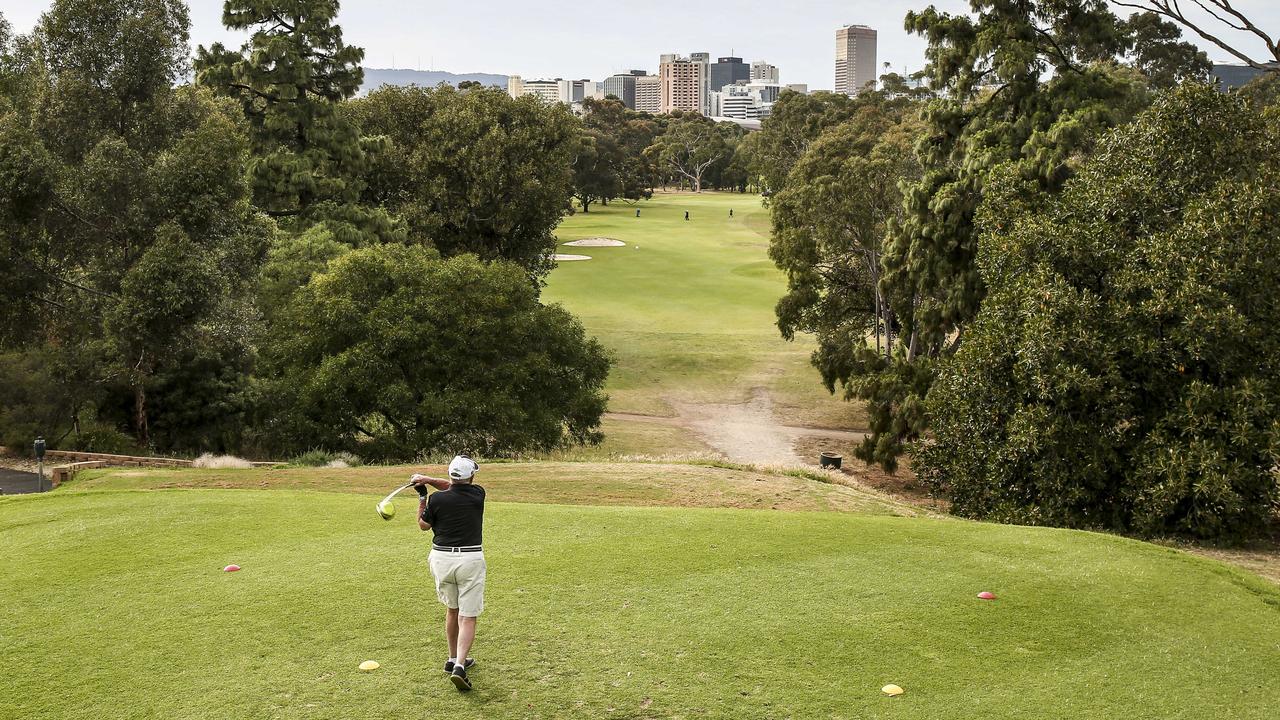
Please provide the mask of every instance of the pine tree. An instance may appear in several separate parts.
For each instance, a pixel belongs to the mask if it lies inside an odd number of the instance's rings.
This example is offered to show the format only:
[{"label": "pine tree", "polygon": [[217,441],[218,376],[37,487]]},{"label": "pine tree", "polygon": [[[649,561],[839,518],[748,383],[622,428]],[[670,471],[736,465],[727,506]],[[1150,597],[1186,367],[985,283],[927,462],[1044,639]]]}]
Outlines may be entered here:
[{"label": "pine tree", "polygon": [[363,49],[344,44],[341,27],[333,22],[339,10],[338,0],[228,0],[224,5],[223,23],[230,29],[253,30],[252,38],[237,52],[228,50],[218,43],[198,50],[195,65],[198,82],[239,100],[250,123],[255,157],[250,166],[256,204],[270,215],[282,218],[337,219],[380,233],[390,226],[385,217],[356,207],[373,141],[361,139],[358,127],[338,112],[338,104],[356,94],[363,80]]}]

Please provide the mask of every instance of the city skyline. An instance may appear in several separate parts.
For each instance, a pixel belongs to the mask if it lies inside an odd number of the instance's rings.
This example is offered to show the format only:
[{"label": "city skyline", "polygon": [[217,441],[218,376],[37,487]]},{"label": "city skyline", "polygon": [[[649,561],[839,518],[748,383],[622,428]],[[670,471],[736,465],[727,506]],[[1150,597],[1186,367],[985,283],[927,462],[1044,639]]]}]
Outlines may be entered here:
[{"label": "city skyline", "polygon": [[[902,30],[905,13],[934,5],[944,12],[967,12],[968,0],[887,0],[853,3],[830,0],[801,0],[789,3],[740,3],[732,8],[653,0],[643,6],[603,3],[584,16],[579,5],[552,0],[533,5],[502,0],[486,3],[484,16],[478,16],[473,6],[450,3],[423,3],[406,13],[405,4],[383,0],[347,1],[338,16],[347,43],[364,47],[366,67],[519,75],[528,78],[603,78],[638,68],[656,74],[660,54],[705,51],[713,57],[730,56],[765,60],[781,68],[784,83],[807,83],[812,90],[833,90],[832,37],[837,28],[855,23],[877,29],[879,63],[889,62],[894,71],[914,71],[923,68],[925,41]],[[221,42],[237,49],[247,36],[221,27],[222,0],[191,0],[191,46]],[[2,10],[16,33],[28,33],[50,0],[10,0]],[[1267,0],[1240,0],[1237,5],[1265,26],[1280,26],[1280,4]],[[1238,62],[1224,51],[1185,33],[1216,62]],[[1257,49],[1244,36],[1231,38],[1247,49]],[[1118,14],[1129,14],[1126,8],[1112,7]]]}]

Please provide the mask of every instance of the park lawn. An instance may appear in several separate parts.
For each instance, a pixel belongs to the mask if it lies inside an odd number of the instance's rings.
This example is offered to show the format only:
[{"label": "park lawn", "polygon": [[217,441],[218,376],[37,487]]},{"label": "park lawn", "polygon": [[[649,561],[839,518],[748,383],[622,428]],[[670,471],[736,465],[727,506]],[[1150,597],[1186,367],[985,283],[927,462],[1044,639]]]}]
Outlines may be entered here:
[{"label": "park lawn", "polygon": [[561,242],[598,236],[623,240],[627,247],[560,247],[560,252],[591,255],[591,261],[562,262],[551,275],[543,299],[565,305],[616,355],[617,363],[609,379],[610,411],[673,416],[673,402],[721,403],[745,401],[758,386],[770,390],[782,423],[842,428],[861,427],[861,412],[827,393],[807,359],[814,346],[808,337],[790,343],[780,338],[773,307],[785,291],[785,278],[768,258],[768,212],[758,196],[733,193],[658,193],[649,201],[592,206],[591,212],[568,216],[557,231]]},{"label": "park lawn", "polygon": [[[439,618],[425,562],[427,539],[405,515],[385,524],[371,511],[376,495],[275,489],[84,490],[0,499],[0,592],[0,718],[770,718],[1274,718],[1280,696],[1280,591],[1243,572],[1165,548],[1092,533],[853,513],[490,503],[487,514],[488,593],[475,654],[475,693],[460,696],[440,674]],[[885,698],[878,689],[891,681],[907,689],[901,698]],[[382,669],[364,674],[355,667],[370,658]],[[992,603],[974,598],[983,589],[1000,596]],[[238,574],[219,571],[228,562],[244,567]]]}]

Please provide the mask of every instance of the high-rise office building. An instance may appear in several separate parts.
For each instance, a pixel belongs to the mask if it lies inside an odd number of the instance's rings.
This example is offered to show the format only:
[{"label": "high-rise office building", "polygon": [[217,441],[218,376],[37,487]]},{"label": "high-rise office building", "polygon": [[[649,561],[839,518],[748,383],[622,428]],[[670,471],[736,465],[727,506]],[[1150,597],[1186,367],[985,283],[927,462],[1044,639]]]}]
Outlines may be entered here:
[{"label": "high-rise office building", "polygon": [[640,75],[635,77],[635,111],[657,114],[661,111],[661,78],[657,75]]},{"label": "high-rise office building", "polygon": [[639,77],[648,76],[644,70],[633,70],[628,73],[620,73],[607,78],[603,83],[602,91],[605,96],[613,95],[623,102],[628,109],[637,109],[637,81]]},{"label": "high-rise office building", "polygon": [[665,54],[660,57],[659,78],[660,99],[659,112],[668,113],[678,110],[689,112],[709,113],[710,96],[709,83],[709,55],[705,53],[694,53],[689,58],[673,54]]},{"label": "high-rise office building", "polygon": [[710,91],[714,92],[721,91],[725,86],[750,81],[751,77],[751,67],[737,57],[720,57],[710,67]]},{"label": "high-rise office building", "polygon": [[835,92],[852,96],[871,86],[877,81],[877,32],[872,28],[862,25],[848,25],[836,30]]},{"label": "high-rise office building", "polygon": [[761,82],[775,84],[779,84],[779,71],[777,66],[768,63],[764,61],[754,61],[750,67],[750,80],[753,82]]}]

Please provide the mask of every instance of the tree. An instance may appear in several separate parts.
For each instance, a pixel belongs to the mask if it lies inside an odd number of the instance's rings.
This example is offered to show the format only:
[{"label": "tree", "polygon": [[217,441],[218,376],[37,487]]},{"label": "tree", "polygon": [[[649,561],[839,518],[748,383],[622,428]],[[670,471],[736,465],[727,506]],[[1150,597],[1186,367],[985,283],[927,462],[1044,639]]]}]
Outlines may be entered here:
[{"label": "tree", "polygon": [[655,169],[643,152],[653,143],[658,131],[658,125],[649,114],[629,110],[618,98],[610,97],[603,100],[588,98],[583,102],[584,111],[583,124],[587,129],[607,138],[618,151],[611,156],[613,172],[617,175],[619,186],[616,195],[602,198],[604,203],[615,197],[631,200],[647,199],[652,196],[652,189],[655,179]]},{"label": "tree", "polygon": [[1181,32],[1177,25],[1163,20],[1155,13],[1148,12],[1135,14],[1123,22],[1123,30],[1129,39],[1132,65],[1146,76],[1153,87],[1168,89],[1187,81],[1207,81],[1212,65],[1205,53],[1190,43],[1181,41]]},{"label": "tree", "polygon": [[237,52],[229,51],[219,43],[198,49],[195,65],[197,82],[239,101],[250,124],[254,155],[250,165],[255,204],[273,217],[302,219],[300,228],[313,221],[329,221],[347,243],[354,244],[395,236],[387,216],[359,207],[361,180],[378,142],[361,138],[358,127],[338,111],[340,103],[356,94],[363,79],[363,49],[344,44],[341,27],[333,23],[339,8],[338,0],[226,0],[222,21],[229,30],[254,30],[251,39]]},{"label": "tree", "polygon": [[1280,457],[1280,328],[1276,325],[1280,268],[1280,133],[1241,98],[1217,93],[1207,85],[1185,85],[1157,102],[1132,125],[1112,132],[1061,194],[1028,204],[1019,201],[1025,182],[1009,165],[995,174],[979,216],[982,239],[979,263],[989,294],[964,346],[943,368],[927,402],[934,433],[916,457],[915,467],[925,481],[950,498],[958,514],[1011,522],[1114,529],[1152,536],[1175,534],[1207,538],[1237,538],[1260,530],[1280,506],[1277,461]]},{"label": "tree", "polygon": [[856,112],[856,101],[846,95],[821,91],[809,95],[788,91],[782,92],[751,145],[751,172],[761,179],[764,191],[768,194],[777,193],[784,189],[788,175],[813,142],[826,130],[847,120]]},{"label": "tree", "polygon": [[536,279],[544,278],[553,265],[551,259],[556,243],[554,231],[573,195],[573,163],[581,129],[566,107],[542,103],[532,97],[514,99],[497,88],[473,88],[461,92],[443,84],[437,88],[383,87],[363,99],[347,103],[345,110],[365,131],[386,138],[387,147],[369,170],[363,202],[383,207],[403,221],[412,242],[432,245],[446,257],[470,252],[487,261],[505,259],[520,264]]},{"label": "tree", "polygon": [[39,121],[52,149],[65,159],[78,157],[89,151],[95,141],[108,133],[129,139],[139,145],[159,140],[152,135],[152,99],[167,92],[189,69],[188,47],[190,19],[186,4],[180,0],[58,0],[41,16],[31,41],[42,71],[57,84],[57,92],[44,94]]},{"label": "tree", "polygon": [[266,350],[268,397],[263,424],[281,451],[301,451],[318,443],[326,448],[357,450],[362,456],[406,460],[424,453],[470,451],[491,454],[547,450],[571,444],[597,442],[606,397],[601,393],[610,362],[596,340],[587,339],[581,325],[559,306],[542,306],[522,267],[506,262],[483,263],[469,254],[441,261],[432,250],[418,246],[380,245],[353,251],[335,260],[300,291],[288,307],[279,335]]},{"label": "tree", "polygon": [[[1130,2],[1111,0],[1117,6],[1144,10],[1151,14],[1166,18],[1190,29],[1202,38],[1219,47],[1253,68],[1273,73],[1280,73],[1280,36],[1273,35],[1263,30],[1245,14],[1233,6],[1232,0],[1193,0],[1197,9],[1187,14],[1177,0],[1137,0]],[[1219,36],[1220,30],[1215,30],[1215,25],[1227,31],[1238,33],[1245,39],[1261,42],[1270,57],[1265,59],[1247,54],[1234,43]]]},{"label": "tree", "polygon": [[[905,190],[903,219],[892,224],[884,262],[884,294],[902,327],[901,356],[859,378],[857,396],[868,401],[872,426],[898,428],[898,437],[876,437],[874,460],[886,465],[928,426],[922,408],[935,365],[958,350],[986,292],[975,262],[978,238],[973,221],[991,171],[1009,162],[1028,183],[1025,190],[1055,192],[1067,182],[1103,132],[1127,122],[1150,101],[1151,79],[1116,61],[1125,55],[1143,60],[1167,77],[1193,76],[1201,58],[1165,47],[1164,59],[1180,57],[1190,65],[1184,69],[1151,59],[1157,55],[1127,32],[1135,30],[1111,13],[1103,0],[1076,0],[1010,3],[999,0],[973,0],[974,15],[953,16],[933,9],[907,14],[907,28],[928,38],[931,86],[946,90],[948,97],[931,101],[925,113],[928,129],[919,146],[924,173]],[[1158,33],[1146,33],[1147,42],[1166,43]]]},{"label": "tree", "polygon": [[579,147],[574,162],[574,193],[584,213],[589,212],[589,205],[596,201],[606,202],[609,198],[618,196],[624,190],[618,169],[622,162],[620,150],[611,138],[596,130],[587,130],[582,133]]},{"label": "tree", "polygon": [[[42,19],[21,60],[21,96],[9,112],[0,107],[0,286],[0,342],[27,353],[43,346],[73,398],[70,419],[82,408],[96,408],[100,415],[126,405],[126,416],[110,418],[133,431],[140,445],[151,445],[149,391],[157,375],[176,365],[188,350],[218,340],[244,354],[249,281],[265,247],[271,229],[251,212],[244,175],[248,149],[238,109],[198,88],[172,88],[171,81],[184,71],[186,31],[186,6],[159,0],[59,0]],[[119,115],[106,118],[101,103]]]},{"label": "tree", "polygon": [[730,156],[730,150],[723,135],[714,122],[695,113],[673,117],[665,132],[657,137],[647,152],[658,165],[689,181],[694,192],[701,192],[704,174],[714,165]]},{"label": "tree", "polygon": [[[921,169],[913,148],[925,128],[916,116],[899,117],[873,107],[864,107],[855,117],[824,132],[794,167],[783,190],[773,196],[771,259],[787,273],[788,291],[777,305],[778,327],[789,341],[799,332],[815,334],[819,345],[811,357],[830,393],[842,384],[847,400],[858,395],[860,376],[883,369],[893,358],[900,325],[882,290],[882,260],[890,222],[901,216],[903,209],[901,187],[919,176]],[[892,433],[881,432],[869,439],[861,452],[872,454],[876,442]]]}]

